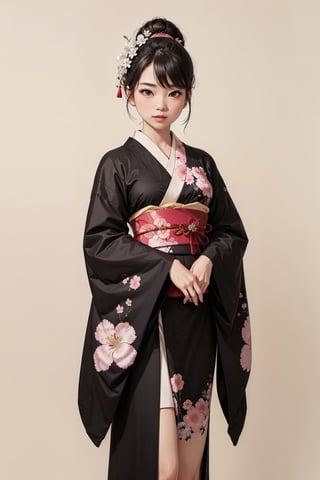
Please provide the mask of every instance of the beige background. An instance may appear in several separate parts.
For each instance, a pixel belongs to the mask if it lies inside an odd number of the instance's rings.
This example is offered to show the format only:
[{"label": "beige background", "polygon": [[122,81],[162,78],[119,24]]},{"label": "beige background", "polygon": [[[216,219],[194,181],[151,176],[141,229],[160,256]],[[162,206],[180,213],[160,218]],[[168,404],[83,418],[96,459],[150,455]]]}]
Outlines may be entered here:
[{"label": "beige background", "polygon": [[131,35],[134,29],[151,16],[164,15],[178,23],[185,33],[188,48],[195,61],[197,77],[192,119],[184,137],[179,125],[175,131],[186,141],[208,150],[213,154],[241,213],[251,240],[246,258],[247,281],[253,322],[254,364],[248,391],[249,411],[246,426],[238,447],[234,448],[225,433],[226,426],[215,400],[211,447],[212,480],[316,480],[320,478],[319,441],[319,349],[319,115],[320,108],[319,29],[320,6],[318,0],[236,0],[187,2],[180,0],[114,2],[98,0],[1,0],[1,8],[1,268],[1,452],[0,475],[3,480],[101,480],[106,478],[107,441],[97,450],[86,436],[78,415],[76,399],[79,365],[90,297],[82,255],[82,232],[94,173],[99,159],[106,150],[122,143],[135,127],[125,113],[124,103],[115,98],[115,57],[122,50],[123,34]]}]

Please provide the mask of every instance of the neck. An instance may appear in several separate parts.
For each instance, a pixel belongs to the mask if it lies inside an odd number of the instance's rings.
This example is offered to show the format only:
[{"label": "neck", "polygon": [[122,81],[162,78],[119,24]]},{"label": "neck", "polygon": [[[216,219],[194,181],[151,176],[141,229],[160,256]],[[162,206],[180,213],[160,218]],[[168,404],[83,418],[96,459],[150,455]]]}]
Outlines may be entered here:
[{"label": "neck", "polygon": [[153,129],[149,128],[144,123],[142,130],[143,133],[151,139],[153,143],[154,143],[162,150],[165,155],[170,156],[170,152],[172,141],[171,133],[170,129],[161,131],[157,131]]}]

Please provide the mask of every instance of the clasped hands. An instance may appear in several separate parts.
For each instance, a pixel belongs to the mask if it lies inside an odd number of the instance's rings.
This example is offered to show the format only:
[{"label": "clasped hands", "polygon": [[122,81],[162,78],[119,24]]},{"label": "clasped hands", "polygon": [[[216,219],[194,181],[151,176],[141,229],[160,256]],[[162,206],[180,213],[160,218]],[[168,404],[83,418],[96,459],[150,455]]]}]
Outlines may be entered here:
[{"label": "clasped hands", "polygon": [[197,260],[193,263],[190,269],[186,268],[178,259],[174,259],[169,274],[171,280],[176,287],[181,290],[184,296],[183,303],[191,302],[198,306],[199,302],[203,303],[203,296],[209,284],[213,265],[211,260],[206,255],[200,255]]}]

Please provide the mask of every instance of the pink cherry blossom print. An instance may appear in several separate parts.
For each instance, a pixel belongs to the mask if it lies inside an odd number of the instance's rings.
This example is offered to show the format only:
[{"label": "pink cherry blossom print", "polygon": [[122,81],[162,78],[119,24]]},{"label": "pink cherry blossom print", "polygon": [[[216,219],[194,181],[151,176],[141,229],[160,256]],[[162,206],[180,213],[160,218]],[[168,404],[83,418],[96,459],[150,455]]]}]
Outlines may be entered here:
[{"label": "pink cherry blossom print", "polygon": [[169,223],[163,218],[158,214],[154,220],[154,224],[157,228],[158,226],[157,235],[162,239],[166,239],[170,236],[170,232],[169,227],[170,229],[171,224]]},{"label": "pink cherry blossom print", "polygon": [[156,233],[151,239],[149,239],[148,245],[153,248],[158,248],[167,247],[167,249],[169,249],[171,245],[177,244],[178,242],[172,237],[165,238],[161,238],[161,236]]},{"label": "pink cherry blossom print", "polygon": [[116,309],[116,313],[119,314],[123,313],[123,306],[119,305],[117,305]]},{"label": "pink cherry blossom print", "polygon": [[191,401],[192,400],[186,399],[188,400],[185,400],[183,404],[183,408],[186,410],[189,410],[193,405]]},{"label": "pink cherry blossom print", "polygon": [[241,350],[240,357],[240,363],[243,370],[249,372],[251,369],[251,348],[249,345],[245,344],[242,348]]},{"label": "pink cherry blossom print", "polygon": [[123,279],[122,282],[125,286],[128,282],[129,280],[129,277],[127,277]]},{"label": "pink cherry blossom print", "polygon": [[203,168],[201,167],[192,167],[192,173],[196,180],[196,184],[198,188],[202,191],[204,195],[211,199],[212,195],[212,187]]},{"label": "pink cherry blossom print", "polygon": [[115,329],[114,325],[108,320],[104,319],[96,326],[95,336],[96,340],[102,344],[106,344],[108,343],[108,339],[113,337],[112,336],[114,335]]},{"label": "pink cherry blossom print", "polygon": [[170,379],[173,392],[177,393],[177,392],[182,390],[184,385],[184,382],[181,374],[174,374]]},{"label": "pink cherry blossom print", "polygon": [[115,327],[109,320],[103,319],[97,326],[95,334],[95,339],[103,344],[96,348],[93,356],[95,368],[98,372],[108,370],[113,362],[113,361],[121,368],[125,369],[134,363],[137,352],[131,345],[137,337],[134,328],[127,322],[121,322]]},{"label": "pink cherry blossom print", "polygon": [[183,163],[177,160],[175,170],[179,179],[184,180],[186,176],[187,172],[187,166]]},{"label": "pink cherry blossom print", "polygon": [[143,230],[151,230],[146,233],[143,233],[144,237],[148,239],[147,243],[150,247],[159,249],[163,247],[170,247],[170,246],[178,243],[175,238],[171,236],[171,229],[170,231],[171,224],[164,219],[158,212],[155,211],[150,213],[153,220],[154,224],[148,224],[144,225]]},{"label": "pink cherry blossom print", "polygon": [[243,340],[245,343],[242,348],[241,350],[240,357],[240,362],[242,369],[248,372],[251,370],[251,362],[252,358],[251,347],[251,337],[250,320],[249,316],[247,316],[242,329],[242,336]]},{"label": "pink cherry blossom print", "polygon": [[130,283],[130,288],[134,290],[137,290],[140,286],[141,277],[136,275],[135,275],[131,278]]},{"label": "pink cherry blossom print", "polygon": [[187,169],[185,180],[185,183],[188,185],[192,185],[194,182],[194,177],[192,173],[192,168],[191,170],[188,166]]},{"label": "pink cherry blossom print", "polygon": [[177,148],[175,172],[180,180],[184,181],[188,185],[194,185],[198,189],[202,191],[203,195],[210,199],[213,195],[212,186],[208,180],[205,170],[201,167],[187,167],[187,163],[185,150],[183,145],[181,143]]},{"label": "pink cherry blossom print", "polygon": [[94,365],[97,372],[106,371],[108,370],[113,362],[113,359],[111,347],[108,345],[105,345],[97,347],[93,355],[94,361]]},{"label": "pink cherry blossom print", "polygon": [[195,407],[191,407],[187,412],[185,416],[184,414],[183,421],[185,422],[186,426],[191,428],[194,433],[199,433],[203,423],[204,419],[205,418],[203,414],[199,409]]},{"label": "pink cherry blossom print", "polygon": [[179,422],[177,426],[178,434],[178,439],[181,440],[187,440],[191,438],[191,428],[187,426],[186,426],[184,422]]},{"label": "pink cherry blossom print", "polygon": [[178,144],[177,142],[176,151],[176,159],[175,172],[180,180],[185,181],[185,180],[188,170],[186,163],[186,155],[184,146],[180,143]]},{"label": "pink cherry blossom print", "polygon": [[144,231],[143,236],[147,238],[149,238],[148,239],[153,237],[155,233],[154,229],[154,225],[150,223],[147,223],[143,225],[143,233]]},{"label": "pink cherry blossom print", "polygon": [[126,302],[125,302],[128,307],[131,307],[132,305],[132,300],[128,298],[127,298]]},{"label": "pink cherry blossom print", "polygon": [[209,412],[209,405],[208,401],[203,399],[204,398],[200,398],[196,403],[195,406],[198,410],[198,411],[202,413],[204,417],[208,416]]},{"label": "pink cherry blossom print", "polygon": [[251,345],[251,333],[250,322],[250,318],[248,315],[245,321],[242,330],[242,337],[245,343]]}]

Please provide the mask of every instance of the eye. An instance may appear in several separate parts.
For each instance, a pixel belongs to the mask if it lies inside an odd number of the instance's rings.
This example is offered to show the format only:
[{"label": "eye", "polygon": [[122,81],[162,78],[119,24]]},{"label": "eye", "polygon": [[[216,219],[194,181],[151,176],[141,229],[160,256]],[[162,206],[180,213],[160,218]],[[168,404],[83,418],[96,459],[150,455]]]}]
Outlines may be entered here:
[{"label": "eye", "polygon": [[143,89],[139,90],[139,92],[140,93],[145,96],[149,96],[152,95],[153,92],[151,90],[147,89]]},{"label": "eye", "polygon": [[169,96],[174,97],[178,97],[182,95],[182,91],[178,90],[173,90],[175,91],[170,92]]}]

